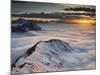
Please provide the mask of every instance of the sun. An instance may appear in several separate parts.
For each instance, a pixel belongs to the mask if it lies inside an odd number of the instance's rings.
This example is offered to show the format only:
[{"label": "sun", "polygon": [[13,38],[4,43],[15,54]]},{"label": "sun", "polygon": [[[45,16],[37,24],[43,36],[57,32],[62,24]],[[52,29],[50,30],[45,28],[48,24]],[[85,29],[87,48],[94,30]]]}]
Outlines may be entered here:
[{"label": "sun", "polygon": [[76,19],[72,20],[72,23],[85,26],[94,25],[95,24],[95,20],[93,19]]}]

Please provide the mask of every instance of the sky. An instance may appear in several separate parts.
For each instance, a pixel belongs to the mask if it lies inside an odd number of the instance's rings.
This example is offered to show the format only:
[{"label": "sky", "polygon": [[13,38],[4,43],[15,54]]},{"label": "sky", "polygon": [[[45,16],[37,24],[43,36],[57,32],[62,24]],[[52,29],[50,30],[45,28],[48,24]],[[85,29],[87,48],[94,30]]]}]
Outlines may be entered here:
[{"label": "sky", "polygon": [[13,15],[15,13],[20,13],[18,14],[23,13],[39,13],[43,12],[47,13],[60,12],[68,12],[63,10],[64,8],[75,7],[86,7],[95,8],[95,6],[85,5],[69,4],[64,4],[50,3],[36,2],[29,2],[17,1],[13,1],[12,4],[11,8],[12,6],[12,11],[11,9]]}]

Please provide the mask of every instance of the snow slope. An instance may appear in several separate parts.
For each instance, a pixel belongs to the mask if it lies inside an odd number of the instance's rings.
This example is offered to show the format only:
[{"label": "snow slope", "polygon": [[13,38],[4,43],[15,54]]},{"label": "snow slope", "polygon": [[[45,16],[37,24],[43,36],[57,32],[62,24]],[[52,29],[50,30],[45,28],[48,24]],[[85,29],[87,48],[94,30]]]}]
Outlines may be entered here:
[{"label": "snow slope", "polygon": [[[89,68],[88,66],[86,69],[86,62],[87,64],[89,60],[93,60],[92,56],[87,56],[85,55],[84,57],[84,53],[80,54],[82,53],[79,53],[79,51],[75,50],[71,47],[70,46],[68,43],[61,40],[55,39],[50,39],[52,40],[45,41],[41,41],[37,42],[34,46],[28,49],[25,53],[26,54],[24,54],[15,61],[12,66],[12,73],[16,74],[17,73],[27,73],[42,72],[60,71],[69,70],[87,69],[92,68],[90,69],[96,68],[92,66],[94,66],[92,62]],[[85,69],[84,67],[85,65]]]}]

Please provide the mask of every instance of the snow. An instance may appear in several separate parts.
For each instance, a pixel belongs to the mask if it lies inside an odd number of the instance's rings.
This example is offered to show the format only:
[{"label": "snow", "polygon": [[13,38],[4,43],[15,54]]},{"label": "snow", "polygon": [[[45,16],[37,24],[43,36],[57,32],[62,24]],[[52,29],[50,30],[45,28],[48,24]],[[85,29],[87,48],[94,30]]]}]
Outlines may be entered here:
[{"label": "snow", "polygon": [[[88,69],[95,69],[95,34],[95,27],[84,27],[72,25],[62,24],[50,24],[46,23],[48,24],[38,24],[44,29],[41,31],[30,31],[26,33],[12,33],[11,46],[12,55],[11,60],[12,58],[12,65],[19,57],[21,58],[16,62],[16,67],[13,67],[12,73],[29,73],[40,72],[63,71],[75,70]],[[34,46],[38,41],[41,41],[36,47],[34,52],[29,56],[28,57],[24,57],[25,56],[25,52],[30,48]],[[50,42],[49,40],[51,40],[52,39],[56,39],[63,40],[61,41],[56,41]],[[20,66],[25,63],[26,63],[22,68],[18,67]],[[66,49],[65,50],[63,45],[67,46],[66,47]],[[67,47],[70,51],[66,51]],[[66,42],[68,45],[65,44],[64,42]],[[49,41],[49,42],[45,42],[48,41]],[[53,43],[53,47],[52,45]]]}]

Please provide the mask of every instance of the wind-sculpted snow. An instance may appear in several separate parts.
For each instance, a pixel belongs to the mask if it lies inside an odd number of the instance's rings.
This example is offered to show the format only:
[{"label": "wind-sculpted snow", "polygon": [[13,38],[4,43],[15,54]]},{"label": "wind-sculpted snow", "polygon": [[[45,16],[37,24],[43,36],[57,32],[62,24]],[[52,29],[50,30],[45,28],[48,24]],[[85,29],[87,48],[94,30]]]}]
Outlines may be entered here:
[{"label": "wind-sculpted snow", "polygon": [[44,41],[40,41],[35,44],[35,45],[30,48],[21,56],[12,64],[12,74],[21,73],[29,73],[44,72],[59,71],[64,71],[73,70],[86,69],[93,68],[93,66],[94,62],[90,64],[90,67],[86,65],[90,62],[87,61],[93,60],[92,52],[90,52],[91,54],[91,56],[84,55],[86,54],[82,52],[82,53],[72,48],[69,44],[69,43],[66,42],[61,40],[55,39],[49,39],[51,40]]}]

